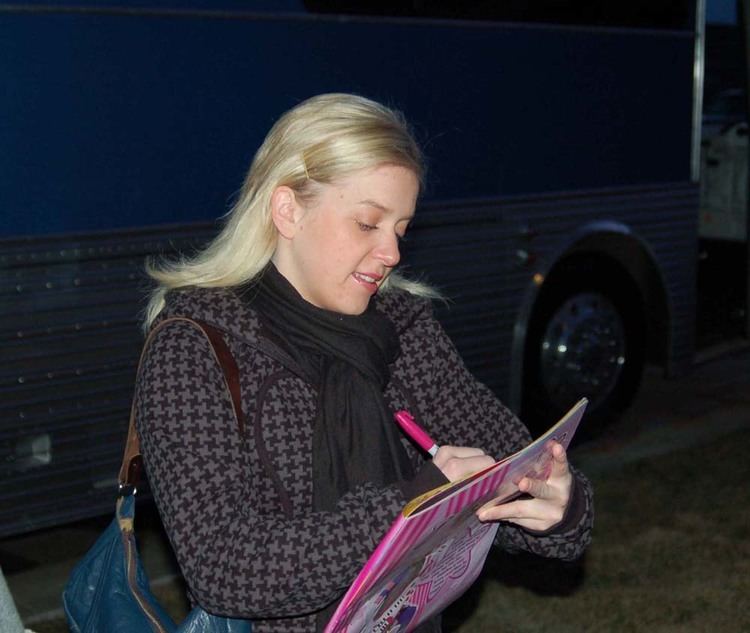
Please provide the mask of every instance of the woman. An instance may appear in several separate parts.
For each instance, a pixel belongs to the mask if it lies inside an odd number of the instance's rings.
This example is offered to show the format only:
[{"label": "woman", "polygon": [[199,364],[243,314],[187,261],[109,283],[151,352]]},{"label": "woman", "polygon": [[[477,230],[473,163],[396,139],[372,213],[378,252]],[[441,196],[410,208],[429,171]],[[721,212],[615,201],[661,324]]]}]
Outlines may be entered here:
[{"label": "woman", "polygon": [[[201,335],[187,323],[170,323],[156,334],[148,351],[137,386],[138,426],[144,458],[154,495],[193,601],[211,613],[253,620],[253,631],[321,631],[346,589],[404,504],[415,495],[480,468],[528,443],[529,432],[486,388],[473,379],[433,315],[424,288],[392,273],[399,261],[399,243],[413,217],[423,171],[421,154],[400,115],[374,102],[352,95],[334,94],[311,98],[285,114],[273,127],[255,157],[238,200],[219,236],[194,259],[149,270],[158,284],[148,307],[147,327],[168,316],[187,316],[219,327],[240,369],[245,434],[238,433],[220,370]],[[568,467],[564,449],[556,444],[553,474],[547,482],[521,481],[526,498],[479,510],[482,521],[501,521],[496,542],[504,548],[569,559],[579,556],[589,541],[592,516],[591,491],[586,479]],[[391,415],[400,408],[408,408],[432,436],[444,445],[430,462],[402,436]],[[420,631],[440,631],[438,620],[420,626]]]}]

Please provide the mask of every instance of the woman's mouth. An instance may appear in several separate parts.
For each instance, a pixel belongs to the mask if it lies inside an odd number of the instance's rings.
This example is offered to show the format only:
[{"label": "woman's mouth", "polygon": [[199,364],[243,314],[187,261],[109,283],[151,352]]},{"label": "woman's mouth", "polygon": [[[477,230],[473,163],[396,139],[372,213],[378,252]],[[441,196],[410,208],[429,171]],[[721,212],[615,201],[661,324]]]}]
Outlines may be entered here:
[{"label": "woman's mouth", "polygon": [[384,278],[380,275],[369,273],[365,273],[355,272],[353,275],[355,281],[366,288],[372,295],[378,290],[378,282]]}]

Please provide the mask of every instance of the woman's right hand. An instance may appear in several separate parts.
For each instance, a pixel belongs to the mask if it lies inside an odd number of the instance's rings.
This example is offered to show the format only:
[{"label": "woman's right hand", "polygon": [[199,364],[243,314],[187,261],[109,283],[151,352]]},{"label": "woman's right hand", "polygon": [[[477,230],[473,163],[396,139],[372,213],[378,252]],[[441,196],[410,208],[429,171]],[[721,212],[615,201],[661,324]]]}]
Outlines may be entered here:
[{"label": "woman's right hand", "polygon": [[448,445],[440,447],[433,459],[433,464],[437,466],[449,481],[454,482],[476,472],[493,464],[494,460],[479,448],[452,446]]}]

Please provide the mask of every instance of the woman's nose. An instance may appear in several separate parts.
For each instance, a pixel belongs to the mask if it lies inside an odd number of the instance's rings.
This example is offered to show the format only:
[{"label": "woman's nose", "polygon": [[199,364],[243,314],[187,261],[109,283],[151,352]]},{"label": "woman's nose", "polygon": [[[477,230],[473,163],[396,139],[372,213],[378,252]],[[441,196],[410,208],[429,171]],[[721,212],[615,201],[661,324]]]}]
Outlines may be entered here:
[{"label": "woman's nose", "polygon": [[379,259],[388,267],[394,267],[400,262],[400,254],[398,238],[395,234],[384,235],[384,238],[377,248],[374,254]]}]

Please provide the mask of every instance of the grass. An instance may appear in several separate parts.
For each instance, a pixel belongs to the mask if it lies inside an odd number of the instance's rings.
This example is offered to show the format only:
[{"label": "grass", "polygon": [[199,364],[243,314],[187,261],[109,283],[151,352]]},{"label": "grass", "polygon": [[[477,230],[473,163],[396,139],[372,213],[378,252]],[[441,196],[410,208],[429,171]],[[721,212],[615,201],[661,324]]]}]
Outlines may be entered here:
[{"label": "grass", "polygon": [[594,476],[596,517],[594,540],[583,561],[569,565],[522,556],[496,554],[488,561],[483,580],[445,614],[446,629],[457,633],[501,631],[522,633],[584,631],[714,632],[750,631],[750,494],[748,490],[750,431],[742,430],[702,447],[642,461]]},{"label": "grass", "polygon": [[[592,545],[582,561],[568,564],[522,555],[493,554],[488,561],[482,579],[444,614],[444,629],[456,633],[547,633],[553,629],[556,633],[595,631],[677,633],[750,631],[750,494],[747,489],[750,472],[750,430],[741,430],[703,446],[614,468],[591,477],[595,487],[596,520]],[[185,611],[183,598],[173,587],[160,587],[156,592],[170,611],[178,616]],[[57,633],[68,630],[61,621],[50,621],[33,627],[39,633]]]}]

